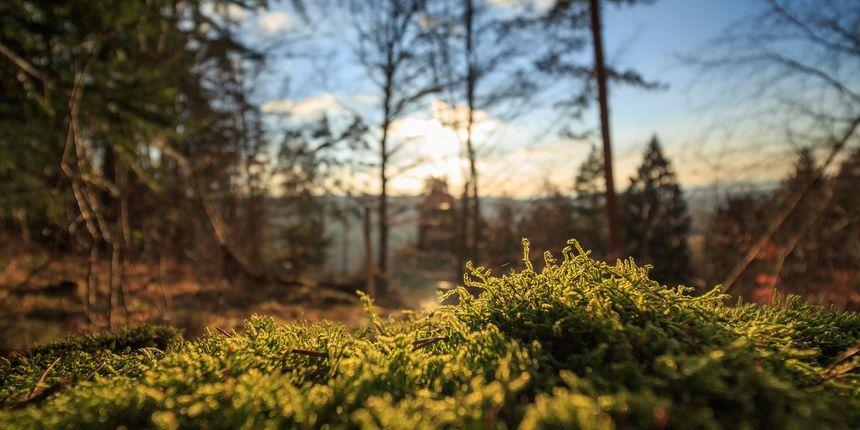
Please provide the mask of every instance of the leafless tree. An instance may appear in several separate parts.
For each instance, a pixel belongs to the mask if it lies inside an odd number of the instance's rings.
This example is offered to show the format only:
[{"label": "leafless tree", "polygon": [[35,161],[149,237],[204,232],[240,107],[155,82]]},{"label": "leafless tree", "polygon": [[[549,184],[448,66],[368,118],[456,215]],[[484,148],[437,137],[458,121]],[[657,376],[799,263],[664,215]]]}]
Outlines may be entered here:
[{"label": "leafless tree", "polygon": [[[860,140],[860,80],[860,3],[848,0],[811,1],[762,0],[757,14],[735,24],[722,36],[712,42],[704,53],[686,58],[706,76],[716,77],[732,90],[727,92],[736,104],[736,111],[749,120],[762,141],[749,144],[766,144],[767,140],[812,147],[817,150],[819,157],[815,173],[792,195],[786,196],[780,210],[775,212],[761,235],[747,250],[723,283],[723,291],[731,291],[736,282],[770,239],[785,226],[785,221],[796,212],[815,184],[824,182],[832,172],[833,165]],[[733,127],[740,127],[745,124],[741,121],[733,121]]]},{"label": "leafless tree", "polygon": [[446,83],[445,87],[448,107],[452,112],[442,122],[456,130],[465,148],[464,152],[468,163],[464,211],[464,250],[471,259],[480,260],[479,250],[482,239],[482,225],[478,173],[478,145],[488,142],[479,142],[475,134],[475,127],[480,115],[503,106],[510,108],[497,114],[509,119],[518,112],[510,107],[514,102],[526,100],[534,88],[524,69],[526,45],[522,39],[522,29],[510,24],[510,18],[500,13],[498,7],[485,0],[448,0],[438,2],[433,9],[435,19],[433,35],[438,49],[433,59],[437,79]]},{"label": "leafless tree", "polygon": [[404,142],[392,142],[391,129],[394,122],[408,113],[427,96],[440,91],[440,85],[428,77],[427,58],[423,51],[430,47],[426,36],[427,0],[350,0],[349,5],[358,38],[355,54],[378,92],[379,103],[378,136],[377,149],[380,186],[378,208],[378,255],[376,264],[379,274],[385,276],[387,269],[390,218],[388,196],[388,190],[392,158],[404,147]]}]

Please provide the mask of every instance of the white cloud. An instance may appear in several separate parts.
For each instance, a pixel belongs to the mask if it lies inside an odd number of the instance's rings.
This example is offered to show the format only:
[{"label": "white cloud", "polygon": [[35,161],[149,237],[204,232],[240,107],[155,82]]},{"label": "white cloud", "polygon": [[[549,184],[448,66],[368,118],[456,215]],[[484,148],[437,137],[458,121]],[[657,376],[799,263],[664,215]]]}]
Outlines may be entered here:
[{"label": "white cloud", "polygon": [[201,12],[207,16],[216,19],[225,18],[231,21],[236,22],[243,20],[247,15],[247,10],[235,4],[219,1],[213,1],[202,4]]},{"label": "white cloud", "polygon": [[489,0],[489,3],[495,6],[510,9],[529,9],[539,11],[544,11],[549,9],[554,4],[556,0]]},{"label": "white cloud", "polygon": [[299,119],[313,119],[325,113],[338,115],[337,114],[343,113],[343,109],[335,98],[331,93],[325,93],[320,95],[307,98],[297,101],[286,99],[274,100],[263,103],[261,108],[263,112],[277,114],[288,114]]},{"label": "white cloud", "polygon": [[[425,178],[429,176],[446,177],[452,190],[461,189],[468,166],[463,156],[468,110],[464,105],[452,106],[442,101],[434,100],[430,102],[430,117],[418,114],[396,120],[391,125],[390,134],[393,140],[408,147],[399,153],[404,157],[401,161],[405,164],[420,160],[418,165],[408,170],[406,174],[397,177],[392,186],[395,193],[414,194],[420,192]],[[506,125],[502,122],[489,116],[487,112],[478,110],[473,113],[473,136],[477,144],[486,143],[497,129]]]},{"label": "white cloud", "polygon": [[[459,104],[452,106],[443,101],[433,100],[431,103],[431,109],[433,110],[434,116],[438,121],[442,123],[458,129],[466,127],[468,117],[468,107],[464,104]],[[486,112],[482,110],[475,110],[472,115],[473,123],[480,122],[486,120],[488,116]]]},{"label": "white cloud", "polygon": [[234,21],[239,21],[243,20],[246,16],[246,10],[240,6],[235,4],[231,3],[226,6],[224,13],[228,18]]},{"label": "white cloud", "polygon": [[257,24],[263,31],[265,33],[270,35],[290,30],[293,26],[293,22],[289,14],[285,12],[275,11],[267,11],[261,12],[257,20]]},{"label": "white cloud", "polygon": [[[467,137],[468,112],[468,107],[464,104],[459,104],[452,106],[442,101],[434,100],[430,102],[435,121],[456,131],[457,135],[461,141],[465,142]],[[485,143],[498,131],[507,125],[501,121],[492,117],[484,110],[477,109],[472,112],[472,137],[474,142],[479,146]]]}]

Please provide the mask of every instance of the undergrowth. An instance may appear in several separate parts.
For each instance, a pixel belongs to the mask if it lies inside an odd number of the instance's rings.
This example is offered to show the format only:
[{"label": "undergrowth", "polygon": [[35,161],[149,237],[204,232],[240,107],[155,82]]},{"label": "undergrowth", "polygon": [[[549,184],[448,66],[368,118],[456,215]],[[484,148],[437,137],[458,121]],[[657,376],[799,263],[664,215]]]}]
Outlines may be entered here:
[{"label": "undergrowth", "polygon": [[[239,333],[211,332],[199,341],[187,342],[170,329],[148,327],[51,344],[0,362],[0,428],[367,428],[548,428],[860,428],[860,375],[853,370],[860,358],[851,354],[860,340],[860,317],[853,313],[840,313],[807,305],[796,297],[781,298],[769,306],[747,304],[728,306],[718,290],[696,297],[687,289],[660,286],[630,260],[612,265],[593,260],[573,241],[558,261],[548,254],[544,269],[536,271],[525,257],[526,270],[499,277],[475,268],[456,292],[460,302],[399,320],[381,319],[365,296],[370,327],[356,332],[337,324],[279,323],[264,317],[250,317]],[[475,298],[465,289],[482,292]]]}]

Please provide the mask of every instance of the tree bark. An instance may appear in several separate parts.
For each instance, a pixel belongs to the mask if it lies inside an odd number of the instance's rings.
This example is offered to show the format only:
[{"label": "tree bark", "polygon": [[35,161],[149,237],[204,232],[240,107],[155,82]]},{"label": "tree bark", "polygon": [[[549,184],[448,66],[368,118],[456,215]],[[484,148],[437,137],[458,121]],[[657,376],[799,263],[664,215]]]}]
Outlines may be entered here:
[{"label": "tree bark", "polygon": [[389,228],[388,217],[387,182],[388,181],[387,172],[388,155],[387,150],[387,146],[389,122],[386,118],[383,125],[382,136],[380,143],[380,163],[380,184],[379,207],[379,217],[378,222],[379,236],[377,265],[379,274],[383,276],[387,273],[388,241],[388,226]]},{"label": "tree bark", "polygon": [[590,17],[593,42],[595,65],[595,71],[598,88],[599,107],[604,158],[604,171],[606,187],[606,203],[610,244],[610,259],[621,257],[621,244],[620,225],[618,205],[614,184],[608,101],[606,72],[604,62],[601,29],[600,6],[599,0],[589,0]]},{"label": "tree bark", "polygon": [[469,259],[468,225],[470,218],[470,209],[469,200],[471,187],[468,181],[464,185],[462,197],[462,202],[461,213],[459,217],[460,222],[459,228],[458,261],[457,270],[458,278],[461,278],[465,272],[465,264]]},{"label": "tree bark", "polygon": [[342,247],[341,254],[341,276],[344,281],[348,278],[349,268],[349,231],[350,227],[348,218],[349,214],[345,206],[341,214],[341,225],[342,229],[341,246]]},{"label": "tree bark", "polygon": [[388,65],[390,66],[386,69],[384,92],[383,109],[383,116],[381,125],[382,133],[380,140],[380,186],[379,205],[378,209],[379,213],[378,226],[379,231],[378,244],[377,274],[384,277],[387,273],[388,247],[389,222],[388,215],[387,184],[388,180],[387,167],[389,157],[388,146],[389,130],[392,120],[392,96],[394,91],[393,84],[393,62],[389,53]]},{"label": "tree bark", "polygon": [[371,207],[366,204],[363,207],[363,235],[365,251],[365,270],[367,286],[367,293],[372,296],[375,294],[374,277],[374,266],[372,238],[371,233],[372,229],[371,212]]},{"label": "tree bark", "polygon": [[466,0],[466,6],[464,14],[464,20],[466,32],[465,37],[465,57],[467,66],[466,93],[468,113],[466,130],[467,134],[466,144],[469,161],[472,206],[471,211],[471,234],[470,259],[479,260],[479,248],[481,240],[480,223],[480,201],[479,201],[476,152],[474,148],[473,133],[475,102],[475,91],[477,76],[476,66],[474,62],[473,32],[474,20],[474,5],[473,0]]}]

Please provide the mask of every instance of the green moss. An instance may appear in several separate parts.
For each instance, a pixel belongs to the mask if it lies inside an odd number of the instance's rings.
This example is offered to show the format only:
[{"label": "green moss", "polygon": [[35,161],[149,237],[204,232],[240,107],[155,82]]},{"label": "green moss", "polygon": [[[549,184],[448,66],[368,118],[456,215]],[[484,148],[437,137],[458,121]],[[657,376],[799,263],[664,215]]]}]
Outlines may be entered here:
[{"label": "green moss", "polygon": [[[181,347],[182,338],[178,331],[172,328],[144,325],[115,332],[88,335],[35,347],[25,353],[8,359],[0,357],[0,405],[8,407],[27,397],[35,387],[41,376],[45,374],[44,386],[50,386],[61,381],[76,382],[84,378],[95,377],[96,373],[122,375],[130,375],[142,373],[154,359],[162,355],[164,350]],[[45,370],[51,366],[51,371],[46,374]]]},{"label": "green moss", "polygon": [[[76,380],[70,387],[18,410],[8,401],[0,412],[0,428],[219,428],[431,428],[857,428],[860,424],[860,378],[855,371],[821,379],[840,353],[860,342],[860,316],[815,308],[789,296],[769,306],[747,305],[729,307],[716,291],[697,297],[684,288],[666,288],[648,279],[647,271],[630,261],[611,265],[593,260],[574,243],[557,262],[548,255],[546,267],[497,277],[480,268],[465,280],[465,287],[483,292],[475,299],[460,287],[458,304],[411,316],[404,321],[381,320],[367,301],[371,328],[355,333],[338,324],[276,323],[269,318],[251,317],[242,332],[231,338],[214,332],[196,342],[176,342],[166,331],[132,340],[132,331],[110,337],[114,341],[83,340],[39,348],[22,357],[3,363],[2,394],[25,396],[57,355],[63,357],[49,377]],[[860,363],[854,356],[839,365],[833,375]],[[99,362],[109,364],[90,377]]]}]

